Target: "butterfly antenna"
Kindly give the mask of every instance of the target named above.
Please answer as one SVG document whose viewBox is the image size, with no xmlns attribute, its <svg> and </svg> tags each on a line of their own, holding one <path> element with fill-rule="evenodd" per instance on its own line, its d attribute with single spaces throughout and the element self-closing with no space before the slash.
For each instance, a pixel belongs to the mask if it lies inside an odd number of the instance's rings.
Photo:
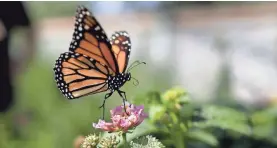
<svg viewBox="0 0 277 148">
<path fill-rule="evenodd" d="M 133 80 L 133 85 L 137 86 L 138 84 L 139 86 L 139 81 L 133 77 L 130 78 L 135 80 L 134 82 Z"/>
<path fill-rule="evenodd" d="M 146 64 L 146 62 L 134 61 L 136 62 L 133 62 L 127 70 L 128 73 L 132 68 L 133 68 L 141 64 Z"/>
<path fill-rule="evenodd" d="M 127 71 L 135 64 L 140 62 L 137 60 L 133 62 L 129 67 Z"/>
</svg>

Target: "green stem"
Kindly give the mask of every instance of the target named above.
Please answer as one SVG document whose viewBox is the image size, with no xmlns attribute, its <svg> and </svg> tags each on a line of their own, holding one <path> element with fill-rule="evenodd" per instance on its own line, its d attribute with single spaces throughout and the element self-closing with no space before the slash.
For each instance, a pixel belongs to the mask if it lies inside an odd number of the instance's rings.
<svg viewBox="0 0 277 148">
<path fill-rule="evenodd" d="M 175 131 L 174 137 L 175 136 L 174 138 L 176 142 L 175 143 L 176 148 L 184 148 L 186 147 L 185 142 L 186 144 L 186 140 L 185 138 L 186 132 L 187 132 L 189 127 L 188 126 L 188 121 L 185 121 L 184 125 L 186 129 L 184 131 L 184 128 L 182 128 L 180 122 L 178 124 L 176 128 L 178 129 Z"/>
<path fill-rule="evenodd" d="M 185 148 L 185 141 L 184 136 L 181 130 L 180 131 L 176 131 L 175 136 L 174 134 L 176 141 L 175 145 L 176 147 L 177 148 Z"/>
<path fill-rule="evenodd" d="M 124 133 L 122 135 L 123 138 L 124 148 L 127 148 L 128 147 L 127 140 L 127 136 L 126 135 L 128 134 Z"/>
</svg>

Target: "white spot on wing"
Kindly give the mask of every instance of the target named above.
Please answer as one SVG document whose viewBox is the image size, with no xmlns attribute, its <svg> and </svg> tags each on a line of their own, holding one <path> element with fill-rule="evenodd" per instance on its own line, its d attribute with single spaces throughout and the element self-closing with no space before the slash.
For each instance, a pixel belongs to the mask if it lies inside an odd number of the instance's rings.
<svg viewBox="0 0 277 148">
<path fill-rule="evenodd" d="M 78 29 L 80 31 L 82 31 L 82 27 L 80 25 Z M 76 33 L 77 35 L 77 32 Z"/>
<path fill-rule="evenodd" d="M 96 31 L 100 30 L 100 26 L 96 26 L 95 29 Z"/>
</svg>

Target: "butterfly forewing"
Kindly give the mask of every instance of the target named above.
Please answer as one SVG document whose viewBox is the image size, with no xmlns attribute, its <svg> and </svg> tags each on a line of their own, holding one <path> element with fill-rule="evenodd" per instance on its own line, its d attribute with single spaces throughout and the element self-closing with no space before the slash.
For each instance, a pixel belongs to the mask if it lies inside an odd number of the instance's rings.
<svg viewBox="0 0 277 148">
<path fill-rule="evenodd" d="M 109 40 L 105 32 L 102 27 L 95 18 L 90 11 L 81 6 L 77 10 L 75 21 L 75 27 L 72 41 L 70 45 L 70 51 L 79 53 L 85 55 L 89 56 L 89 57 L 94 59 L 107 66 L 116 73 L 119 73 L 118 65 L 116 61 L 115 57 L 111 49 L 112 48 Z"/>
<path fill-rule="evenodd" d="M 118 67 L 119 67 L 119 72 L 121 73 L 125 72 L 126 69 L 129 61 L 131 49 L 131 41 L 129 35 L 126 31 L 120 31 L 116 32 L 112 35 L 110 40 L 112 47 L 112 49 L 116 59 Z"/>
<path fill-rule="evenodd" d="M 78 98 L 85 95 L 97 93 L 105 91 L 108 89 L 108 85 L 106 81 L 109 73 L 114 73 L 108 67 L 89 57 L 85 55 L 80 54 L 71 52 L 66 52 L 61 54 L 59 58 L 56 62 L 54 70 L 55 72 L 55 77 L 58 87 L 63 94 L 69 99 Z"/>
</svg>

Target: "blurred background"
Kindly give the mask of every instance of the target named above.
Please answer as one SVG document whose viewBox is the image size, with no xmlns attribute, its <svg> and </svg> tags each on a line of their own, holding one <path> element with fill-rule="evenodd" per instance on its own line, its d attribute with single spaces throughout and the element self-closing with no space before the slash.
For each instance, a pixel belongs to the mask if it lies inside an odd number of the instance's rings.
<svg viewBox="0 0 277 148">
<path fill-rule="evenodd" d="M 54 79 L 53 66 L 56 60 L 62 52 L 68 51 L 73 32 L 75 11 L 78 5 L 84 5 L 92 11 L 109 36 L 115 31 L 122 30 L 129 32 L 132 42 L 131 62 L 137 60 L 145 61 L 147 65 L 138 67 L 132 71 L 132 75 L 139 80 L 140 84 L 136 87 L 131 83 L 127 83 L 122 90 L 126 91 L 127 97 L 130 100 L 149 91 L 163 91 L 177 85 L 184 87 L 190 94 L 194 102 L 200 105 L 204 103 L 220 104 L 255 110 L 260 110 L 277 104 L 277 2 L 160 2 L 23 2 L 23 6 L 26 11 L 26 16 L 29 21 L 19 21 L 23 18 L 22 13 L 15 14 L 19 9 L 10 5 L 6 11 L 0 11 L 0 43 L 7 41 L 9 46 L 1 47 L 8 51 L 7 56 L 2 57 L 2 61 L 9 56 L 10 73 L 6 72 L 8 68 L 2 69 L 1 73 L 8 73 L 9 77 L 3 77 L 1 81 L 11 79 L 13 101 L 9 108 L 0 114 L 0 147 L 6 148 L 15 147 L 37 147 L 44 148 L 55 147 L 59 148 L 72 147 L 74 139 L 79 135 L 86 135 L 93 130 L 91 126 L 91 122 L 97 122 L 102 113 L 98 108 L 102 102 L 104 93 L 70 101 L 63 97 L 56 86 Z M 121 98 L 116 94 L 107 101 L 107 112 L 114 107 L 121 104 Z M 8 27 L 4 21 L 14 19 L 12 27 Z M 10 87 L 2 86 L 2 93 L 9 92 Z M 276 133 L 277 129 L 267 129 Z M 4 1 L 0 5 L 4 6 Z M 276 121 L 277 113 L 274 119 Z M 8 36 L 9 40 L 5 40 Z"/>
</svg>

